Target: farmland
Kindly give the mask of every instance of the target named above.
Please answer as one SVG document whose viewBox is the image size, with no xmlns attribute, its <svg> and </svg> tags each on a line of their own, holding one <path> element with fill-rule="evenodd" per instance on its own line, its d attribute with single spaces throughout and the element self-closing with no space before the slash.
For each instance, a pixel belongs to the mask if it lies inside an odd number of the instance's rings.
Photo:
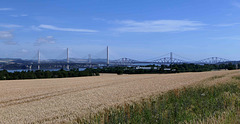
<svg viewBox="0 0 240 124">
<path fill-rule="evenodd" d="M 72 121 L 79 117 L 83 118 L 88 116 L 91 113 L 97 113 L 105 108 L 132 102 L 136 101 L 156 95 L 161 94 L 174 89 L 198 85 L 213 85 L 217 83 L 224 83 L 232 80 L 232 77 L 240 75 L 239 70 L 231 71 L 227 71 L 198 72 L 192 73 L 168 74 L 153 74 L 131 75 L 124 75 L 106 74 L 96 77 L 82 77 L 74 78 L 52 79 L 19 80 L 0 81 L 0 123 L 56 123 Z"/>
</svg>

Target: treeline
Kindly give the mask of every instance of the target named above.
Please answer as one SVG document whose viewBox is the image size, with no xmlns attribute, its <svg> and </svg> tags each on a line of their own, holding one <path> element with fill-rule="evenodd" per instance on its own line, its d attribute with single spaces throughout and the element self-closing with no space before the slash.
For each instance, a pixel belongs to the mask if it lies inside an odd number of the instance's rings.
<svg viewBox="0 0 240 124">
<path fill-rule="evenodd" d="M 50 78 L 56 78 L 73 77 L 90 76 L 98 76 L 99 74 L 99 72 L 95 69 L 85 69 L 84 71 L 80 71 L 77 69 L 71 69 L 70 71 L 66 71 L 62 69 L 58 71 L 45 71 L 41 70 L 33 71 L 27 71 L 17 72 L 11 73 L 6 70 L 4 70 L 0 71 L 0 80 L 9 80 L 26 79 L 33 79 Z"/>
<path fill-rule="evenodd" d="M 236 65 L 232 64 L 233 63 L 229 63 L 227 64 L 206 64 L 202 65 L 196 64 L 179 64 L 181 65 L 175 64 L 171 66 L 173 67 L 171 68 L 176 69 L 177 72 L 200 72 L 205 71 L 218 70 L 223 69 L 232 70 L 236 69 Z"/>
<path fill-rule="evenodd" d="M 236 69 L 236 65 L 230 63 L 228 64 L 207 64 L 203 65 L 195 64 L 181 64 L 165 65 L 157 66 L 153 65 L 145 66 L 146 67 L 151 67 L 151 69 L 137 69 L 134 67 L 107 67 L 97 70 L 101 73 L 109 73 L 126 74 L 136 74 L 153 73 L 171 73 L 188 72 L 198 72 L 207 71 L 224 69 L 231 70 Z M 240 65 L 238 66 L 239 68 L 240 66 Z"/>
<path fill-rule="evenodd" d="M 0 71 L 0 80 L 8 80 L 27 79 L 31 79 L 52 78 L 58 78 L 71 77 L 92 76 L 98 76 L 100 72 L 101 73 L 107 73 L 128 74 L 143 74 L 150 73 L 148 74 L 155 73 L 169 73 L 190 72 L 198 72 L 216 70 L 224 69 L 231 70 L 236 69 L 236 65 L 230 63 L 228 64 L 218 64 L 220 65 L 214 64 L 207 64 L 203 65 L 193 64 L 184 64 L 164 65 L 159 66 L 151 65 L 145 67 L 150 67 L 150 69 L 136 69 L 136 67 L 107 67 L 95 69 L 85 69 L 84 71 L 80 71 L 77 69 L 71 69 L 70 71 L 66 71 L 62 69 L 58 71 L 45 71 L 41 70 L 35 71 L 27 71 L 17 72 L 11 73 L 6 70 Z M 240 65 L 237 66 L 240 67 Z"/>
</svg>

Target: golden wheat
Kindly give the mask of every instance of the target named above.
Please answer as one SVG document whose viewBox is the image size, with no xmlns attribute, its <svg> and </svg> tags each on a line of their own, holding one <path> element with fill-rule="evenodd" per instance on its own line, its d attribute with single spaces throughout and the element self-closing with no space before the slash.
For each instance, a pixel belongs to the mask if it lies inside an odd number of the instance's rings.
<svg viewBox="0 0 240 124">
<path fill-rule="evenodd" d="M 130 75 L 124 75 L 104 74 L 100 76 L 94 77 L 65 78 L 63 79 L 47 79 L 4 81 L 0 81 L 0 123 L 60 123 L 70 121 L 76 119 L 76 117 L 83 117 L 91 112 L 94 113 L 99 111 L 106 107 L 122 104 L 129 102 L 134 101 L 156 94 L 162 93 L 174 89 L 197 84 L 205 84 L 209 85 L 217 83 L 225 82 L 235 75 L 239 74 L 239 70 L 235 71 L 222 71 L 200 72 L 191 73 L 169 74 L 152 74 Z"/>
</svg>

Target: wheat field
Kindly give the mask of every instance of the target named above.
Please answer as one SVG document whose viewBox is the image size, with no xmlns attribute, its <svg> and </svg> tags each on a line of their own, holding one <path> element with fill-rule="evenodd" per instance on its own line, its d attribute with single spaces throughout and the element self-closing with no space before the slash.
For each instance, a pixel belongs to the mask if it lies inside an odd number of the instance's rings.
<svg viewBox="0 0 240 124">
<path fill-rule="evenodd" d="M 70 121 L 76 119 L 76 117 L 84 117 L 90 113 L 94 113 L 99 111 L 106 107 L 108 107 L 142 99 L 155 94 L 163 93 L 170 90 L 178 88 L 201 84 L 210 85 L 218 83 L 222 83 L 232 79 L 230 78 L 235 75 L 240 75 L 239 70 L 231 71 L 222 70 L 224 71 L 199 72 L 172 74 L 151 74 L 129 75 L 101 74 L 101 76 L 91 77 L 68 78 L 56 79 L 45 79 L 0 81 L 0 123 L 6 124 L 7 123 L 49 123 L 61 123 Z"/>
</svg>

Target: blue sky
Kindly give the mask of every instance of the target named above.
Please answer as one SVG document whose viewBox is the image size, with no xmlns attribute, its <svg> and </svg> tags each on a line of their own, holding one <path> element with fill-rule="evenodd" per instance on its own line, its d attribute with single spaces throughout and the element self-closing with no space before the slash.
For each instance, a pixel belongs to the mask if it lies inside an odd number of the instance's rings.
<svg viewBox="0 0 240 124">
<path fill-rule="evenodd" d="M 66 47 L 70 49 L 70 57 L 76 57 L 80 58 L 90 54 L 97 56 L 103 56 L 107 45 L 110 47 L 110 59 L 116 59 L 122 57 L 126 57 L 141 60 L 157 57 L 167 53 L 172 52 L 190 59 L 199 60 L 209 57 L 216 56 L 232 60 L 240 60 L 240 0 L 146 0 L 90 0 L 86 1 L 80 0 L 0 0 L 0 58 L 11 57 L 29 59 L 36 59 L 38 49 L 40 49 L 43 57 L 47 59 L 52 58 L 60 58 L 65 56 Z"/>
</svg>

